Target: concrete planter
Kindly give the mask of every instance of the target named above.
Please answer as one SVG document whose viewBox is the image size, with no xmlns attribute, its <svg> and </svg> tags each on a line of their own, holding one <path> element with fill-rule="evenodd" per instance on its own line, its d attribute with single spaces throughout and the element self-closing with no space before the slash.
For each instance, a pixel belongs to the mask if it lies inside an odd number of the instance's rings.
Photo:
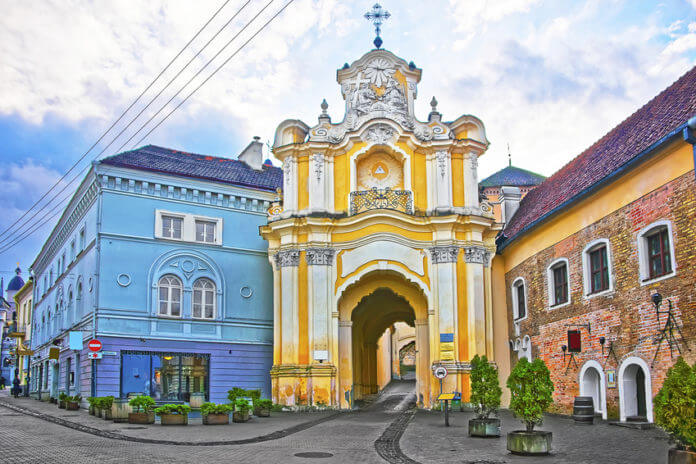
<svg viewBox="0 0 696 464">
<path fill-rule="evenodd" d="M 694 452 L 683 450 L 679 450 L 674 448 L 669 450 L 668 455 L 668 464 L 696 464 L 696 452 Z"/>
<path fill-rule="evenodd" d="M 76 411 L 74 410 L 79 410 L 80 406 L 79 402 L 68 402 L 66 408 L 67 410 Z"/>
<path fill-rule="evenodd" d="M 188 414 L 164 414 L 160 416 L 161 424 L 162 426 L 169 425 L 188 425 Z"/>
<path fill-rule="evenodd" d="M 126 398 L 116 398 L 112 404 L 111 412 L 112 420 L 117 423 L 128 423 L 129 414 L 133 411 L 131 407 L 128 403 L 129 400 Z"/>
<path fill-rule="evenodd" d="M 254 410 L 254 415 L 258 417 L 270 417 L 270 409 L 266 408 L 257 408 L 255 409 Z"/>
<path fill-rule="evenodd" d="M 202 421 L 204 425 L 224 425 L 229 424 L 229 414 L 208 414 L 202 416 Z"/>
<path fill-rule="evenodd" d="M 241 423 L 246 422 L 249 420 L 250 416 L 249 412 L 244 413 L 235 411 L 233 414 L 233 422 L 237 423 Z"/>
<path fill-rule="evenodd" d="M 552 433 L 544 431 L 534 431 L 530 432 L 524 431 L 514 431 L 507 434 L 507 448 L 511 453 L 521 455 L 547 455 L 551 451 Z"/>
<path fill-rule="evenodd" d="M 469 436 L 474 437 L 500 437 L 500 419 L 494 418 L 487 419 L 473 419 L 469 420 Z"/>
<path fill-rule="evenodd" d="M 128 422 L 131 424 L 154 424 L 155 418 L 154 412 L 140 412 L 136 413 L 132 412 L 128 414 Z"/>
</svg>

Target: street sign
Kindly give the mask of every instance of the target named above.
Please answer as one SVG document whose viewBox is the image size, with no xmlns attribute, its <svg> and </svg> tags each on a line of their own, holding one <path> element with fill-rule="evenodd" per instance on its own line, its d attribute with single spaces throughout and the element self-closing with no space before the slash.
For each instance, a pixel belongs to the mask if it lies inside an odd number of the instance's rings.
<svg viewBox="0 0 696 464">
<path fill-rule="evenodd" d="M 89 350 L 93 352 L 97 352 L 101 351 L 102 347 L 102 342 L 97 339 L 93 339 L 88 342 L 88 346 Z M 98 359 L 96 358 L 91 358 L 94 359 Z"/>
<path fill-rule="evenodd" d="M 434 371 L 434 376 L 439 379 L 444 379 L 448 374 L 448 372 L 446 368 L 442 366 L 438 366 Z"/>
<path fill-rule="evenodd" d="M 81 331 L 72 331 L 68 333 L 69 345 L 69 349 L 74 350 L 82 350 L 83 346 L 83 335 Z"/>
<path fill-rule="evenodd" d="M 91 352 L 87 353 L 87 359 L 102 359 L 103 353 L 99 352 Z"/>
<path fill-rule="evenodd" d="M 115 351 L 106 351 L 104 350 L 100 352 L 105 356 L 115 356 L 119 354 Z"/>
</svg>

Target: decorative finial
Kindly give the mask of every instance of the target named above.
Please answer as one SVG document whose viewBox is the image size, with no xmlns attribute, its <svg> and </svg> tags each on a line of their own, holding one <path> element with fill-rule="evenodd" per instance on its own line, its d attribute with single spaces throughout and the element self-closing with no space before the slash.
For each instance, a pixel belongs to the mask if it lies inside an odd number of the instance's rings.
<svg viewBox="0 0 696 464">
<path fill-rule="evenodd" d="M 321 102 L 322 115 L 326 115 L 327 114 L 327 110 L 329 106 L 326 100 L 327 99 L 323 99 L 322 104 Z"/>
<path fill-rule="evenodd" d="M 509 143 L 507 143 L 508 153 L 509 162 L 509 166 L 512 166 L 511 162 L 511 158 L 510 147 Z"/>
<path fill-rule="evenodd" d="M 433 97 L 430 103 L 430 104 L 432 108 L 432 112 L 437 112 L 437 108 L 438 102 L 434 96 Z"/>
<path fill-rule="evenodd" d="M 367 20 L 372 22 L 375 28 L 376 37 L 373 42 L 377 49 L 379 49 L 383 42 L 380 37 L 381 29 L 381 25 L 391 16 L 389 12 L 385 10 L 383 10 L 380 4 L 376 3 L 373 7 L 372 10 L 367 12 L 364 16 Z"/>
</svg>

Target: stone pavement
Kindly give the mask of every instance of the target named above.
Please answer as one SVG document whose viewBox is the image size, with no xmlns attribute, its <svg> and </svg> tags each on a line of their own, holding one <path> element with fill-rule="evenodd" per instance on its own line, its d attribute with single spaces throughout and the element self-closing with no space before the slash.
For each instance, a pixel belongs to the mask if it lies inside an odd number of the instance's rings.
<svg viewBox="0 0 696 464">
<path fill-rule="evenodd" d="M 368 464 L 389 462 L 402 464 L 451 463 L 473 464 L 502 463 L 632 463 L 665 463 L 669 445 L 664 435 L 657 429 L 643 431 L 611 426 L 602 422 L 593 426 L 576 426 L 570 418 L 549 415 L 542 429 L 554 431 L 553 456 L 540 458 L 520 457 L 507 454 L 504 436 L 499 439 L 472 439 L 467 437 L 467 423 L 472 414 L 456 412 L 451 415 L 451 427 L 446 428 L 441 413 L 412 410 L 412 382 L 395 382 L 386 392 L 363 410 L 330 415 L 330 413 L 280 414 L 268 419 L 255 419 L 253 423 L 224 426 L 196 426 L 174 427 L 150 426 L 145 429 L 122 430 L 130 424 L 114 424 L 90 416 L 86 413 L 60 410 L 54 405 L 49 405 L 30 400 L 0 398 L 0 424 L 4 437 L 0 463 L 152 463 L 213 463 L 222 462 L 295 464 L 311 462 Z M 79 420 L 94 426 L 98 425 L 111 433 L 142 437 L 164 437 L 169 440 L 184 436 L 188 442 L 198 442 L 198 446 L 132 442 L 86 433 L 3 407 L 2 403 L 15 402 L 19 406 L 44 408 L 56 416 L 78 415 L 63 420 Z M 223 434 L 228 437 L 250 437 L 253 433 L 266 434 L 271 430 L 290 429 L 292 424 L 304 423 L 318 417 L 323 421 L 307 428 L 295 431 L 281 438 L 250 444 L 205 446 L 201 442 Z M 505 411 L 502 413 L 503 433 L 521 428 L 522 424 Z M 324 453 L 322 458 L 317 454 L 302 458 L 302 453 Z"/>
</svg>

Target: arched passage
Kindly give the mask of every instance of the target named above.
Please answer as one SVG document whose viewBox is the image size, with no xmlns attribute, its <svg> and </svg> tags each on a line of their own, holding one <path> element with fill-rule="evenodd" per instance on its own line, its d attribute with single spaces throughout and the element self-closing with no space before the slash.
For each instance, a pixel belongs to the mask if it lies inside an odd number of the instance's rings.
<svg viewBox="0 0 696 464">
<path fill-rule="evenodd" d="M 607 419 L 605 379 L 602 367 L 597 361 L 591 360 L 584 364 L 580 372 L 579 376 L 580 396 L 589 396 L 593 398 L 595 413 L 601 413 L 603 419 Z"/>
<path fill-rule="evenodd" d="M 377 371 L 377 341 L 387 328 L 398 322 L 403 322 L 416 328 L 416 388 L 421 400 L 429 401 L 429 340 L 427 316 L 427 299 L 419 288 L 395 271 L 375 271 L 365 275 L 358 281 L 346 288 L 339 298 L 339 384 L 339 400 L 342 407 L 352 408 L 353 401 L 378 392 Z"/>
<path fill-rule="evenodd" d="M 620 420 L 624 421 L 628 420 L 653 422 L 652 391 L 651 379 L 649 367 L 643 359 L 636 357 L 630 357 L 623 361 L 619 370 L 618 377 L 620 412 Z"/>
</svg>

